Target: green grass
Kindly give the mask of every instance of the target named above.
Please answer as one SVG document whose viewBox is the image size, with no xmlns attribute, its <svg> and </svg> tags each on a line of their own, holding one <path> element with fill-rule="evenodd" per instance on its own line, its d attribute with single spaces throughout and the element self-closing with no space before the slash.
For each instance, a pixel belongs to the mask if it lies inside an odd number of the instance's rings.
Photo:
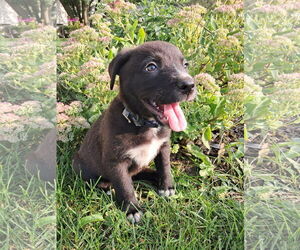
<svg viewBox="0 0 300 250">
<path fill-rule="evenodd" d="M 209 187 L 205 190 L 201 188 L 203 184 L 199 177 L 188 175 L 180 170 L 180 162 L 173 163 L 173 170 L 177 194 L 169 199 L 162 198 L 157 195 L 153 187 L 144 183 L 136 183 L 137 196 L 144 210 L 143 220 L 138 225 L 133 225 L 128 222 L 124 213 L 117 208 L 114 200 L 114 193 L 108 195 L 99 189 L 93 184 L 86 185 L 80 178 L 73 173 L 70 166 L 70 154 L 66 154 L 60 157 L 61 162 L 58 172 L 59 179 L 56 192 L 58 212 L 58 249 L 101 249 L 243 249 L 244 242 L 243 221 L 243 207 L 240 202 L 231 198 L 221 198 L 209 192 Z M 98 215 L 95 219 L 87 216 Z"/>
<path fill-rule="evenodd" d="M 0 241 L 0 249 L 54 249 L 56 241 L 55 213 L 55 193 L 54 184 L 46 183 L 31 175 L 25 171 L 23 162 L 21 157 L 11 148 L 13 151 L 5 155 L 1 154 L 1 161 L 3 165 L 0 165 Z"/>
</svg>

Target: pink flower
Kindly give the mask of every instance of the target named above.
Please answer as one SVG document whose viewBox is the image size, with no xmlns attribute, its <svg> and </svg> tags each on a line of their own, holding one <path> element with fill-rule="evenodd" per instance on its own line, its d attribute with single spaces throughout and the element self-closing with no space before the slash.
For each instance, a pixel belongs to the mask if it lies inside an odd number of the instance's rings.
<svg viewBox="0 0 300 250">
<path fill-rule="evenodd" d="M 88 26 L 85 26 L 81 28 L 73 31 L 70 33 L 70 37 L 72 37 L 76 39 L 76 41 L 80 42 L 84 42 L 97 41 L 99 38 L 99 33 L 94 29 Z"/>
<path fill-rule="evenodd" d="M 78 76 L 81 76 L 86 75 L 94 71 L 98 71 L 97 72 L 104 68 L 104 62 L 99 58 L 92 58 L 91 60 L 85 63 L 81 66 L 81 70 L 82 71 L 78 72 Z"/>
<path fill-rule="evenodd" d="M 51 71 L 49 72 L 55 71 L 56 73 L 56 62 L 57 61 L 53 60 L 52 61 L 44 63 L 38 67 L 41 68 L 39 69 L 46 71 Z"/>
<path fill-rule="evenodd" d="M 71 118 L 69 116 L 63 113 L 59 113 L 58 115 L 57 113 L 57 123 L 62 123 L 66 122 Z"/>
<path fill-rule="evenodd" d="M 220 87 L 216 84 L 215 80 L 210 74 L 206 73 L 200 73 L 194 77 L 197 83 L 198 83 L 202 86 L 207 90 L 217 95 L 220 95 Z"/>
<path fill-rule="evenodd" d="M 13 111 L 13 105 L 11 103 L 5 102 L 1 102 L 0 105 L 0 114 L 7 113 Z"/>
<path fill-rule="evenodd" d="M 278 5 L 273 5 L 267 4 L 265 5 L 261 6 L 263 7 L 258 7 L 254 9 L 255 12 L 262 13 L 271 14 L 286 15 L 286 10 L 282 7 Z"/>
<path fill-rule="evenodd" d="M 80 128 L 89 128 L 90 126 L 90 125 L 86 120 L 84 117 L 79 117 L 81 116 L 77 117 L 74 118 L 72 123 L 75 127 Z"/>
<path fill-rule="evenodd" d="M 112 39 L 112 38 L 108 36 L 105 36 L 98 39 L 100 42 L 106 43 L 109 43 Z"/>
<path fill-rule="evenodd" d="M 71 53 L 83 50 L 85 48 L 84 44 L 83 44 L 79 42 L 76 42 L 72 43 L 72 44 L 65 47 L 63 47 L 64 52 Z M 61 59 L 60 57 L 59 59 Z"/>
<path fill-rule="evenodd" d="M 72 102 L 71 102 L 69 106 L 73 108 L 78 109 L 78 111 L 82 109 L 82 103 L 79 101 L 74 101 Z"/>
<path fill-rule="evenodd" d="M 7 53 L 0 53 L 0 57 L 1 63 L 5 62 L 11 59 L 11 56 Z"/>
<path fill-rule="evenodd" d="M 299 2 L 290 3 L 286 3 L 281 5 L 281 7 L 287 10 L 299 10 L 300 8 L 300 2 L 298 1 Z"/>
<path fill-rule="evenodd" d="M 76 42 L 76 39 L 73 37 L 70 38 L 66 41 L 61 44 L 63 47 L 66 46 L 70 45 Z"/>
<path fill-rule="evenodd" d="M 172 18 L 174 19 L 171 19 L 167 21 L 167 25 L 173 27 L 171 26 L 176 26 L 180 21 L 180 19 L 176 18 Z"/>
<path fill-rule="evenodd" d="M 1 115 L 0 119 L 0 123 L 9 123 L 21 120 L 21 117 L 17 115 L 16 115 L 13 113 L 6 113 L 2 115 Z"/>
<path fill-rule="evenodd" d="M 60 102 L 58 102 L 57 105 L 57 112 L 60 113 L 64 112 L 65 110 L 66 109 L 64 104 Z"/>
<path fill-rule="evenodd" d="M 222 5 L 216 8 L 215 9 L 216 12 L 225 13 L 235 13 L 235 9 L 230 5 Z"/>
<path fill-rule="evenodd" d="M 104 72 L 106 73 L 103 73 L 97 76 L 97 81 L 104 82 L 109 82 L 110 81 L 110 77 L 108 73 Z"/>
<path fill-rule="evenodd" d="M 26 22 L 24 23 L 29 22 L 34 22 L 35 20 L 35 18 L 18 18 L 20 22 Z"/>
<path fill-rule="evenodd" d="M 291 73 L 287 74 L 283 74 L 279 75 L 279 78 L 285 80 L 293 80 L 300 79 L 300 73 Z"/>
<path fill-rule="evenodd" d="M 19 115 L 31 115 L 42 111 L 42 107 L 40 102 L 36 101 L 26 101 L 19 106 L 18 110 L 15 110 L 15 114 L 16 113 Z"/>
<path fill-rule="evenodd" d="M 68 21 L 71 22 L 75 22 L 79 21 L 79 18 L 69 18 Z"/>
<path fill-rule="evenodd" d="M 45 118 L 40 116 L 37 117 L 35 117 L 31 120 L 37 125 L 37 128 L 45 129 L 52 128 L 55 126 Z"/>
<path fill-rule="evenodd" d="M 107 11 L 117 14 L 121 14 L 120 13 L 127 10 L 131 10 L 136 9 L 136 5 L 128 2 L 126 2 L 122 0 L 117 0 L 108 4 L 108 6 L 106 8 Z"/>
<path fill-rule="evenodd" d="M 85 63 L 81 66 L 81 69 L 98 68 L 100 68 L 104 66 L 104 64 L 102 60 L 98 58 L 92 58 L 91 60 Z"/>
</svg>

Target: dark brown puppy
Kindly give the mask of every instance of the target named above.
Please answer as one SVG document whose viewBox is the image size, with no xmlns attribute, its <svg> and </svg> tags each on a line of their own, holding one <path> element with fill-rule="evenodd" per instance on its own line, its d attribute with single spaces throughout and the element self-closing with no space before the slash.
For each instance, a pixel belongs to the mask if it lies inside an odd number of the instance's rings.
<svg viewBox="0 0 300 250">
<path fill-rule="evenodd" d="M 115 190 L 117 202 L 127 213 L 129 220 L 135 223 L 139 221 L 141 216 L 138 203 L 134 191 L 132 180 L 142 178 L 149 179 L 157 177 L 158 193 L 163 196 L 169 196 L 175 194 L 170 168 L 170 147 L 169 142 L 171 130 L 178 131 L 184 130 L 186 126 L 186 121 L 178 102 L 194 99 L 196 92 L 193 79 L 187 72 L 187 63 L 178 48 L 168 42 L 154 41 L 145 43 L 133 49 L 121 51 L 109 65 L 109 72 L 111 79 L 111 90 L 114 85 L 116 75 L 120 76 L 120 92 L 100 119 L 96 121 L 88 132 L 79 150 L 75 155 L 73 164 L 76 172 L 80 173 L 85 180 L 101 178 L 103 188 L 111 183 Z M 148 169 L 143 169 L 154 159 L 157 171 L 152 172 Z"/>
</svg>

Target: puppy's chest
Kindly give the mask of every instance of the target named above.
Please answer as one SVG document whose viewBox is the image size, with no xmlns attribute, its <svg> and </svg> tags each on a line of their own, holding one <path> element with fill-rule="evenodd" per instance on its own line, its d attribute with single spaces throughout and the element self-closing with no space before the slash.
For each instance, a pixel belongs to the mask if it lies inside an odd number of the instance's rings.
<svg viewBox="0 0 300 250">
<path fill-rule="evenodd" d="M 148 143 L 141 144 L 130 149 L 126 152 L 126 155 L 132 159 L 138 166 L 142 167 L 147 165 L 155 158 L 164 142 L 167 142 L 169 138 L 168 137 L 160 138 L 156 136 L 156 133 L 154 133 L 153 136 L 150 141 L 146 142 Z"/>
</svg>

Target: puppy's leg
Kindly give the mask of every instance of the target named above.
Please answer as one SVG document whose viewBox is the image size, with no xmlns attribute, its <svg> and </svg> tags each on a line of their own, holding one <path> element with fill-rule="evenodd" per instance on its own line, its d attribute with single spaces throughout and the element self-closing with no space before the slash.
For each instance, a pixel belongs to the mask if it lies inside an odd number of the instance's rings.
<svg viewBox="0 0 300 250">
<path fill-rule="evenodd" d="M 128 172 L 128 166 L 129 166 L 128 162 L 121 162 L 116 167 L 115 165 L 111 171 L 111 181 L 116 193 L 116 196 L 117 202 L 121 207 L 123 211 L 126 211 L 128 220 L 132 222 L 132 223 L 136 223 L 140 221 L 142 213 L 138 210 L 140 209 L 137 199 L 136 200 L 133 184 L 132 179 Z"/>
<path fill-rule="evenodd" d="M 97 185 L 97 187 L 104 191 L 107 195 L 111 195 L 111 189 L 110 191 L 111 186 L 111 182 L 103 178 L 102 177 Z"/>
<path fill-rule="evenodd" d="M 172 175 L 171 176 L 170 155 L 170 144 L 168 143 L 164 143 L 166 144 L 163 144 L 159 152 L 154 161 L 155 161 L 155 166 L 156 166 L 159 178 L 158 187 L 158 194 L 162 196 L 167 196 L 165 197 L 171 196 L 175 194 L 175 192 Z"/>
<path fill-rule="evenodd" d="M 143 168 L 139 173 L 133 176 L 132 177 L 133 181 L 139 181 L 139 180 L 143 181 L 147 181 L 151 183 L 152 185 L 157 186 L 158 182 L 158 175 L 157 171 L 149 168 Z"/>
</svg>

